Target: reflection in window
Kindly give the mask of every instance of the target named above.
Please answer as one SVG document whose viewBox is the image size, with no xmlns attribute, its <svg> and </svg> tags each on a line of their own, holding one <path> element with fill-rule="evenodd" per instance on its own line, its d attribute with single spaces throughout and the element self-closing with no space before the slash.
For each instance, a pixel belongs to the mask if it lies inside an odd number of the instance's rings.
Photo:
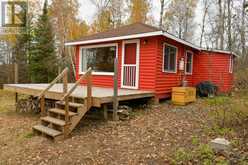
<svg viewBox="0 0 248 165">
<path fill-rule="evenodd" d="M 90 67 L 92 68 L 94 72 L 114 72 L 114 61 L 116 54 L 116 47 L 114 46 L 111 46 L 109 47 L 88 48 L 83 48 L 82 51 L 81 67 L 81 71 L 84 72 Z"/>
<path fill-rule="evenodd" d="M 191 74 L 192 74 L 192 70 L 194 69 L 192 69 L 193 59 L 193 54 L 191 52 L 187 52 L 186 55 L 186 73 Z"/>
<path fill-rule="evenodd" d="M 176 47 L 174 47 L 169 45 L 165 45 L 164 48 L 164 71 L 169 72 L 176 72 L 176 57 L 177 51 Z"/>
</svg>

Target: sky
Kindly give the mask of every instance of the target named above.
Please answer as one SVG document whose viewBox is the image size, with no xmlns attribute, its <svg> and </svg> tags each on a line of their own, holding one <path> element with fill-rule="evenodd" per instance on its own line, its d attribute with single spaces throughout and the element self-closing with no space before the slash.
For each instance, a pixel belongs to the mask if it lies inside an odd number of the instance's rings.
<svg viewBox="0 0 248 165">
<path fill-rule="evenodd" d="M 88 23 L 90 24 L 91 23 L 94 21 L 94 17 L 95 15 L 96 9 L 92 3 L 91 4 L 90 0 L 79 0 L 80 4 L 80 8 L 79 17 L 80 18 L 84 20 Z M 152 6 L 151 12 L 154 18 L 158 25 L 160 14 L 160 0 L 151 0 Z M 200 3 L 199 3 L 196 9 L 195 16 L 195 21 L 197 25 L 199 25 L 201 24 L 202 12 L 202 8 Z M 193 41 L 191 42 L 198 43 L 199 37 L 197 37 L 200 33 L 200 26 L 197 26 L 196 30 L 195 31 L 195 37 Z"/>
<path fill-rule="evenodd" d="M 90 0 L 78 0 L 80 4 L 80 7 L 78 15 L 79 18 L 84 20 L 88 23 L 91 24 L 94 20 L 94 18 L 96 10 L 95 6 L 92 4 Z M 160 11 L 160 0 L 151 0 L 152 6 L 151 13 L 153 16 L 153 17 L 157 23 L 158 26 Z M 202 15 L 201 7 L 199 4 L 196 10 L 196 15 L 195 20 L 197 24 L 200 24 L 201 19 Z M 196 35 L 195 35 L 196 37 L 198 32 L 198 35 L 200 31 L 199 26 L 196 31 Z M 0 12 L 0 25 L 1 23 L 1 14 Z M 0 0 L 0 2 L 4 1 L 8 1 L 6 0 Z M 41 2 L 42 4 L 44 0 L 40 0 Z M 1 2 L 0 4 L 0 9 L 1 7 Z M 50 0 L 49 0 L 50 2 L 52 1 Z M 1 28 L 1 24 L 0 26 Z M 194 40 L 193 42 L 195 42 Z"/>
</svg>

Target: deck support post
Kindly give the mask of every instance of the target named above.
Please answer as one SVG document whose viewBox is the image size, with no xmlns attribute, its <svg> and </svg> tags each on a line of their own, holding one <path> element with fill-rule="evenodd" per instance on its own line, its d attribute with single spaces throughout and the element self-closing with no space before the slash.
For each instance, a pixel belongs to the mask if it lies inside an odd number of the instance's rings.
<svg viewBox="0 0 248 165">
<path fill-rule="evenodd" d="M 104 120 L 108 120 L 108 109 L 107 104 L 103 104 L 103 110 Z"/>
<path fill-rule="evenodd" d="M 17 107 L 18 101 L 18 93 L 16 91 L 15 96 L 15 105 L 16 111 L 18 111 Z"/>
<path fill-rule="evenodd" d="M 154 105 L 158 105 L 159 103 L 159 98 L 157 97 L 153 97 L 149 100 L 148 104 Z"/>
<path fill-rule="evenodd" d="M 113 105 L 113 120 L 116 121 L 118 120 L 118 113 L 117 115 L 118 107 L 118 103 L 119 105 L 118 98 L 118 60 L 119 59 L 115 58 L 114 69 L 114 90 Z"/>
</svg>

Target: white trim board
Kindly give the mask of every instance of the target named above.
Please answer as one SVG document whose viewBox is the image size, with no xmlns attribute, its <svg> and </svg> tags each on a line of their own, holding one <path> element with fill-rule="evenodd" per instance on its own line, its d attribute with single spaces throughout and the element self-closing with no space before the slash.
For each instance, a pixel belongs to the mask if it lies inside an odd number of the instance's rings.
<svg viewBox="0 0 248 165">
<path fill-rule="evenodd" d="M 112 37 L 99 39 L 95 39 L 82 41 L 77 41 L 67 42 L 66 41 L 65 46 L 72 46 L 88 44 L 94 44 L 104 42 L 108 42 L 122 40 L 135 39 L 144 38 L 142 37 L 160 36 L 164 36 L 180 43 L 195 49 L 201 51 L 210 51 L 222 53 L 231 54 L 237 57 L 239 57 L 238 55 L 233 52 L 229 51 L 222 50 L 210 49 L 202 48 L 198 46 L 177 37 L 167 32 L 160 30 L 162 31 L 157 31 L 145 33 L 129 35 L 125 35 L 116 37 Z"/>
<path fill-rule="evenodd" d="M 193 69 L 194 55 L 193 51 L 189 50 L 186 50 L 185 59 L 184 58 L 185 64 L 185 74 L 188 75 L 192 75 L 193 73 Z M 192 57 L 191 66 L 191 72 L 187 72 L 187 62 L 188 54 L 186 53 L 191 53 Z"/>
<path fill-rule="evenodd" d="M 200 48 L 196 46 L 191 43 L 178 38 L 166 32 L 160 31 L 156 31 L 154 32 L 145 33 L 130 35 L 128 35 L 116 37 L 105 38 L 101 39 L 97 39 L 82 41 L 69 42 L 65 43 L 65 46 L 71 46 L 87 44 L 103 42 L 115 41 L 119 40 L 123 40 L 139 38 L 145 37 L 156 36 L 160 36 L 158 35 L 164 36 L 168 38 L 172 39 L 178 42 L 188 46 L 194 48 L 198 50 L 200 50 Z"/>
<path fill-rule="evenodd" d="M 164 33 L 161 31 L 156 31 L 154 32 L 145 33 L 130 35 L 128 35 L 116 37 L 107 38 L 99 39 L 90 40 L 82 41 L 69 42 L 65 43 L 65 47 L 66 46 L 81 45 L 86 44 L 96 43 L 103 42 L 115 41 L 119 40 L 123 40 L 132 39 L 145 37 L 156 36 L 162 35 Z"/>
<path fill-rule="evenodd" d="M 163 64 L 162 68 L 162 72 L 165 73 L 172 73 L 176 74 L 178 70 L 177 66 L 178 68 L 178 47 L 175 46 L 167 43 L 165 42 L 163 45 L 163 59 L 162 66 Z M 175 71 L 173 71 L 165 70 L 164 66 L 165 62 L 165 58 L 164 60 L 165 54 L 165 47 L 166 45 L 172 47 L 176 49 L 176 56 L 175 67 Z"/>
<path fill-rule="evenodd" d="M 126 40 L 122 42 L 122 54 L 121 71 L 121 88 L 134 89 L 138 89 L 139 87 L 139 73 L 140 57 L 140 39 L 137 39 L 133 40 Z M 135 63 L 136 69 L 136 77 L 135 81 L 136 81 L 135 87 L 131 87 L 123 85 L 124 81 L 123 77 L 124 75 L 124 67 L 125 63 L 124 65 L 125 51 L 125 44 L 129 44 L 127 43 L 135 43 L 137 44 L 136 51 L 136 65 Z M 130 63 L 129 66 L 131 66 Z"/>
<path fill-rule="evenodd" d="M 201 48 L 202 51 L 208 51 L 213 52 L 222 53 L 234 55 L 234 56 L 239 57 L 239 55 L 238 55 L 233 52 L 224 50 L 212 49 Z"/>
<path fill-rule="evenodd" d="M 79 54 L 78 58 L 79 56 L 79 66 L 78 66 L 79 68 L 78 69 L 79 75 L 85 74 L 84 70 L 83 72 L 82 69 L 82 49 L 87 48 L 96 48 L 105 47 L 109 47 L 113 46 L 116 47 L 116 51 L 115 58 L 119 59 L 118 58 L 118 43 L 113 43 L 109 44 L 101 44 L 86 46 L 80 46 Z M 114 74 L 114 72 L 94 72 L 93 70 L 92 74 L 95 75 L 100 75 L 113 76 Z"/>
</svg>

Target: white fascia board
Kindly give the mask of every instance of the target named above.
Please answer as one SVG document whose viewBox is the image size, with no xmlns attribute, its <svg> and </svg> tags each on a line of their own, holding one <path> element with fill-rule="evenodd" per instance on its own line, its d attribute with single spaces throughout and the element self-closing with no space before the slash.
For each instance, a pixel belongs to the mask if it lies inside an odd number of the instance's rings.
<svg viewBox="0 0 248 165">
<path fill-rule="evenodd" d="M 191 43 L 178 38 L 177 37 L 170 34 L 166 32 L 164 32 L 163 35 L 164 36 L 171 39 L 183 44 L 198 50 L 201 50 L 199 47 Z"/>
<path fill-rule="evenodd" d="M 211 49 L 201 48 L 201 50 L 206 51 L 210 51 L 220 53 L 230 54 L 235 56 L 238 57 L 240 56 L 235 53 L 231 51 L 221 50 L 215 49 Z"/>
<path fill-rule="evenodd" d="M 145 37 L 156 36 L 163 35 L 163 32 L 161 31 L 154 31 L 156 32 L 143 33 L 141 34 L 129 35 L 117 37 L 107 38 L 101 39 L 89 40 L 83 41 L 69 42 L 65 43 L 65 46 L 73 46 L 77 45 L 90 44 L 103 42 L 107 42 L 121 40 L 132 39 Z"/>
</svg>

